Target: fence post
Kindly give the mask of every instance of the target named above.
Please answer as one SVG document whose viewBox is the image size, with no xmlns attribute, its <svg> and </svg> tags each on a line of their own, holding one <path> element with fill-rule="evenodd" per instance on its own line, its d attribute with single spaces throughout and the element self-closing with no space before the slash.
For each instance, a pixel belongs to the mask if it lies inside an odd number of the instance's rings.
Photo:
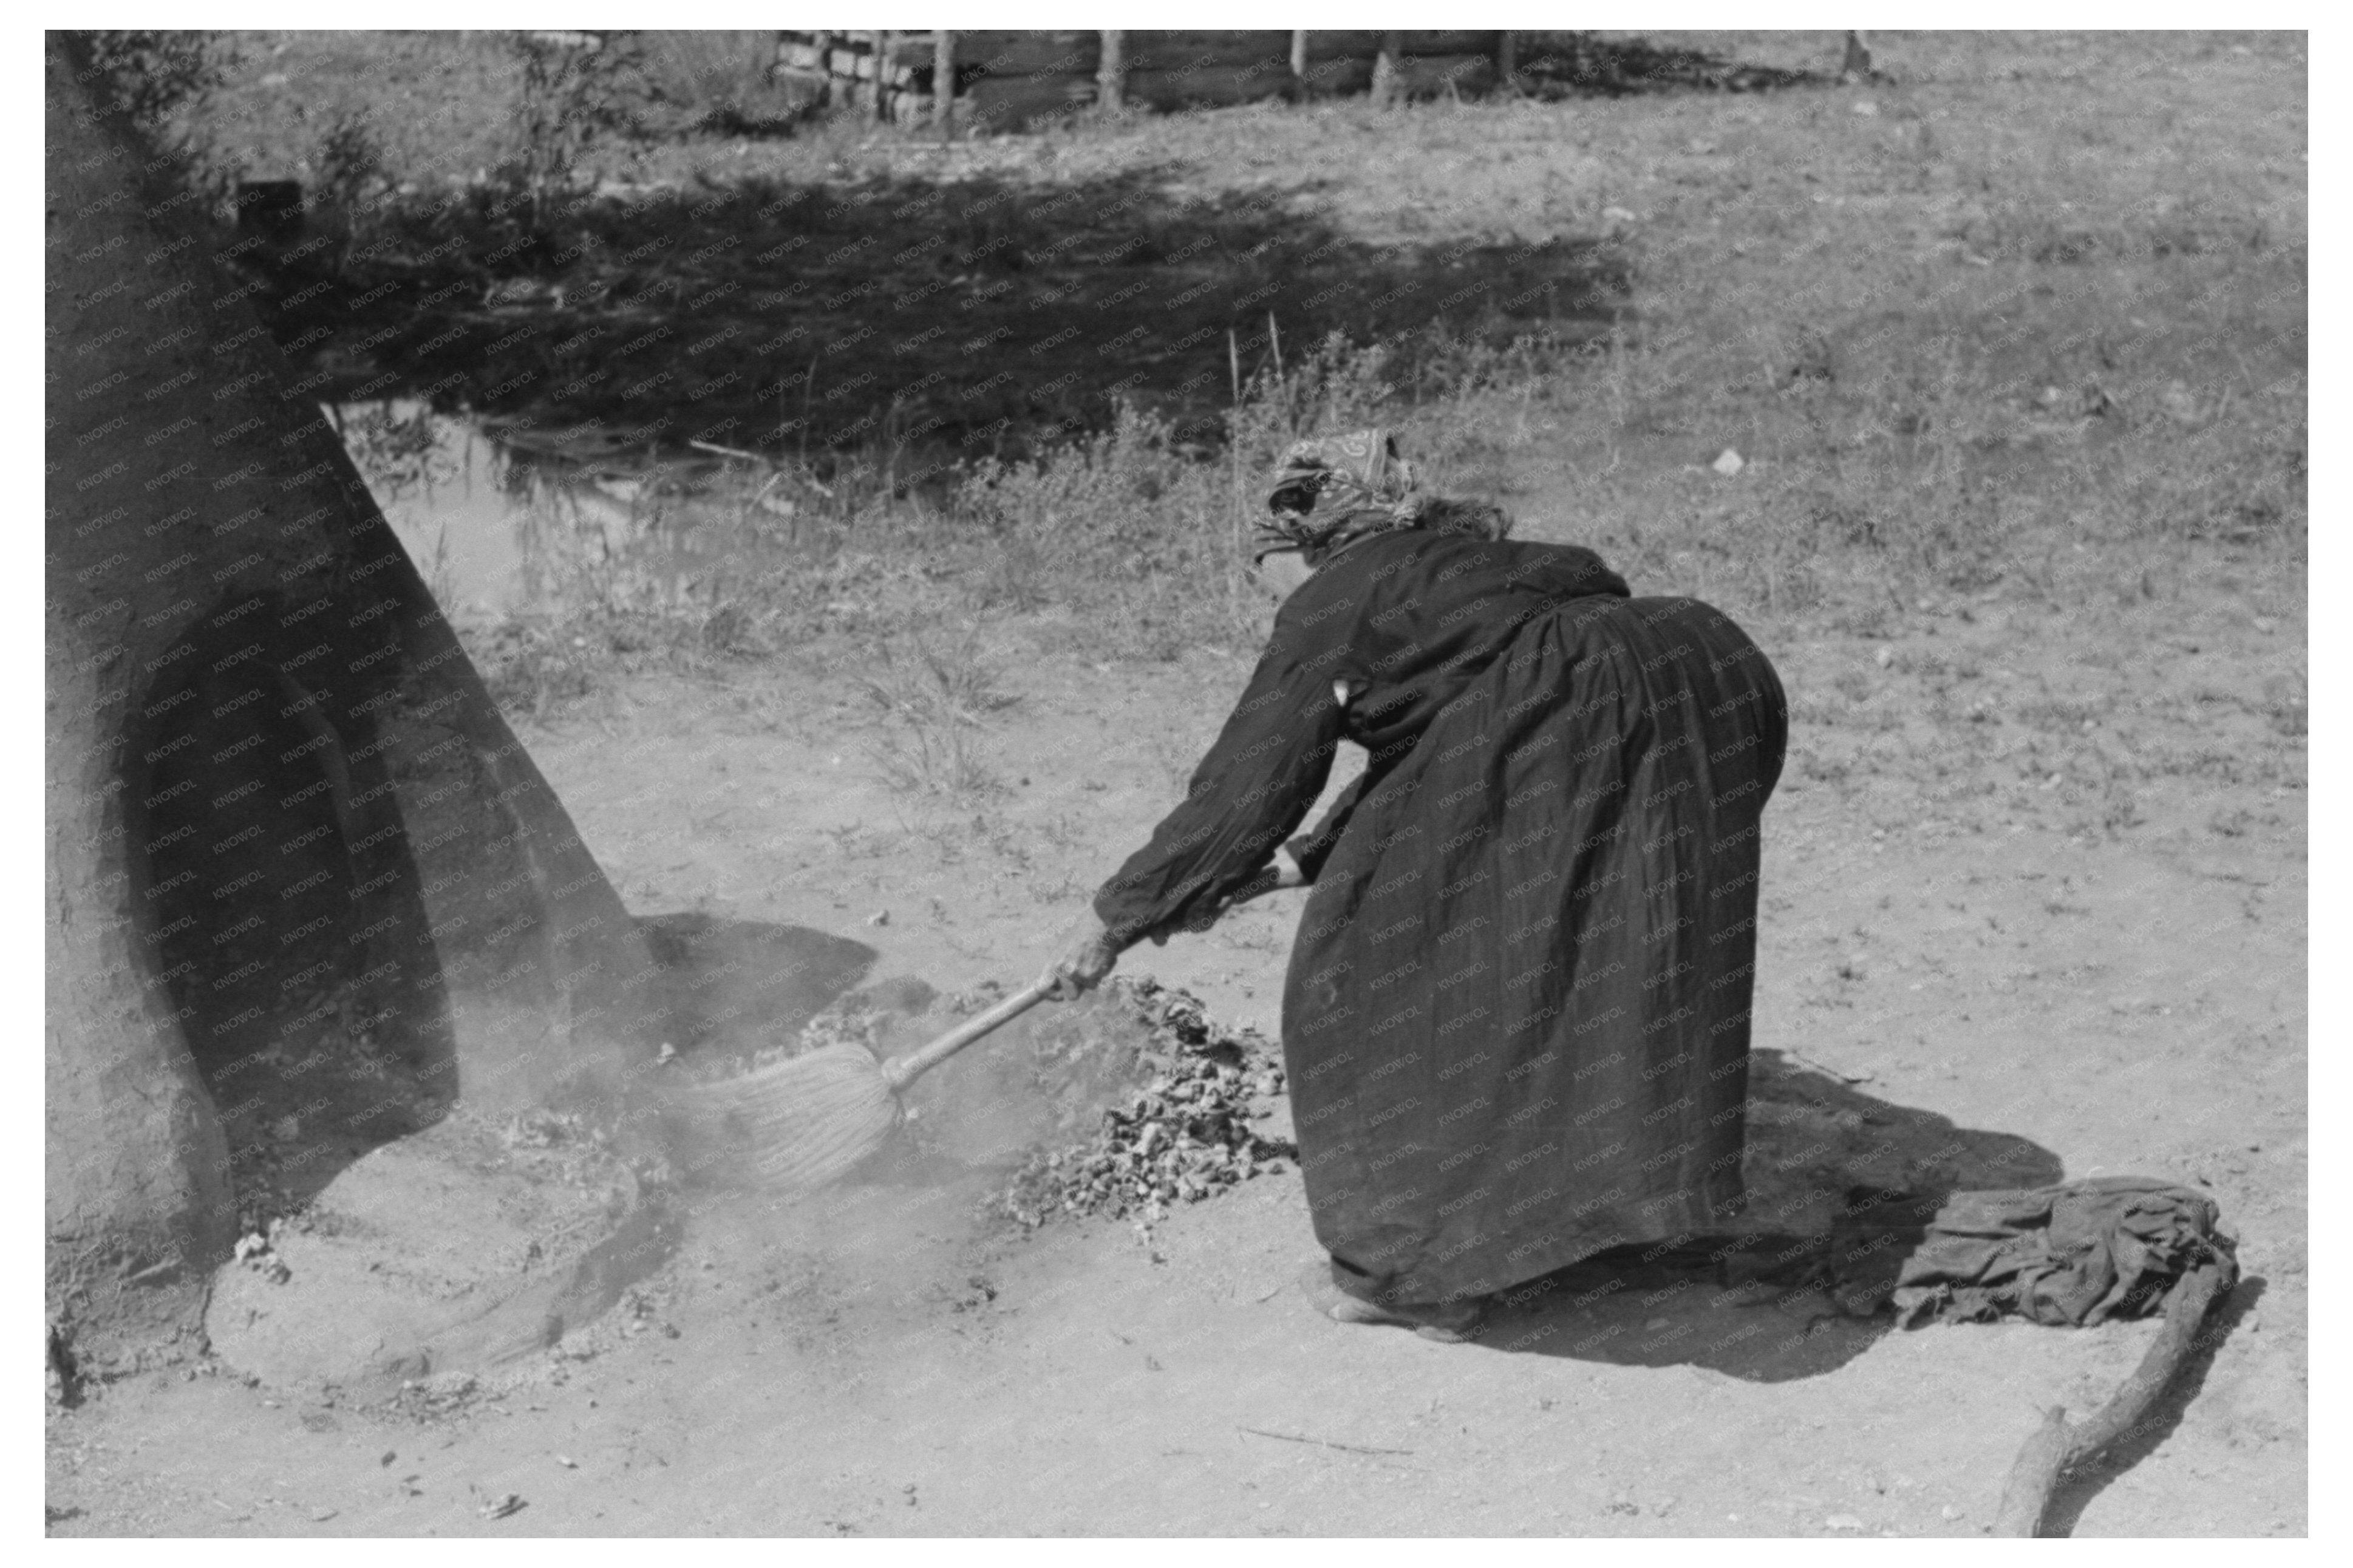
<svg viewBox="0 0 2353 1568">
<path fill-rule="evenodd" d="M 951 114 L 955 79 L 955 33 L 945 30 L 936 30 L 934 34 L 933 92 L 932 111 L 933 122 L 940 130 L 944 139 L 952 134 Z"/>
<path fill-rule="evenodd" d="M 1307 42 L 1308 34 L 1306 30 L 1293 30 L 1292 34 L 1289 58 L 1293 95 L 1303 100 L 1306 96 L 1305 86 Z"/>
<path fill-rule="evenodd" d="M 1849 83 L 1868 80 L 1873 73 L 1872 57 L 1862 34 L 1855 30 L 1845 33 L 1844 54 L 1841 69 L 1841 79 Z"/>
<path fill-rule="evenodd" d="M 1097 79 L 1099 109 L 1104 115 L 1115 117 L 1124 112 L 1125 64 L 1124 46 L 1124 31 L 1104 30 L 1099 33 L 1100 49 Z"/>
<path fill-rule="evenodd" d="M 832 84 L 831 52 L 834 34 L 829 31 L 821 30 L 812 33 L 812 46 L 817 55 L 816 69 L 818 74 L 818 101 L 819 108 L 831 108 L 837 100 Z"/>
<path fill-rule="evenodd" d="M 1515 34 L 1508 29 L 1498 32 L 1495 48 L 1495 66 L 1498 87 L 1505 91 L 1517 92 L 1519 86 L 1516 77 L 1516 46 Z"/>
<path fill-rule="evenodd" d="M 892 118 L 892 84 L 889 78 L 894 64 L 895 45 L 900 36 L 898 29 L 874 32 L 875 92 L 874 105 L 876 120 L 887 122 Z"/>
<path fill-rule="evenodd" d="M 1377 105 L 1387 106 L 1393 101 L 1398 88 L 1401 56 L 1402 31 L 1382 31 L 1375 59 L 1369 91 L 1370 100 Z"/>
</svg>

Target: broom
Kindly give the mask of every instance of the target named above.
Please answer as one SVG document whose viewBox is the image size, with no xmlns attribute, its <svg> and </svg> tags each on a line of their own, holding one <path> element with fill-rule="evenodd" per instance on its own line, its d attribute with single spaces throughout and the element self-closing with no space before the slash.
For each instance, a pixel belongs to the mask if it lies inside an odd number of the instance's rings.
<svg viewBox="0 0 2353 1568">
<path fill-rule="evenodd" d="M 904 1118 L 901 1095 L 917 1077 L 1049 997 L 1055 987 L 1041 980 L 910 1054 L 883 1065 L 862 1044 L 831 1044 L 739 1077 L 679 1086 L 666 1096 L 674 1130 L 693 1146 L 719 1150 L 700 1163 L 715 1164 L 740 1157 L 751 1184 L 776 1192 L 807 1192 L 836 1180 L 881 1147 Z M 1229 895 L 1190 928 L 1201 929 L 1226 910 L 1279 886 L 1279 874 L 1271 866 Z"/>
<path fill-rule="evenodd" d="M 835 1181 L 880 1148 L 904 1118 L 900 1095 L 917 1077 L 1050 996 L 1050 987 L 1042 981 L 1028 987 L 905 1056 L 881 1064 L 863 1044 L 835 1044 L 739 1077 L 677 1086 L 666 1097 L 691 1142 L 725 1150 L 718 1159 L 740 1154 L 752 1184 L 779 1192 L 807 1192 Z"/>
</svg>

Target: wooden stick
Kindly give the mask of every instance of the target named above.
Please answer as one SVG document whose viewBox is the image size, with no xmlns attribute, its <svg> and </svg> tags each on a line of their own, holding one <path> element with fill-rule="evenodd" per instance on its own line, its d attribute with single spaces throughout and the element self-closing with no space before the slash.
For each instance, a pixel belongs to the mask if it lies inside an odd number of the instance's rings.
<svg viewBox="0 0 2353 1568">
<path fill-rule="evenodd" d="M 1239 1431 L 1274 1439 L 1319 1446 L 1344 1451 L 1371 1455 L 1411 1455 L 1414 1450 L 1367 1446 L 1330 1441 L 1311 1436 L 1273 1432 L 1249 1426 L 1238 1426 Z"/>
<path fill-rule="evenodd" d="M 1991 1533 L 1997 1537 L 2031 1538 L 2040 1534 L 2052 1495 L 2063 1474 L 2081 1467 L 2138 1425 L 2180 1369 L 2211 1306 L 2226 1287 L 2222 1263 L 2211 1259 L 2176 1283 L 2168 1298 L 2164 1326 L 2137 1368 L 2112 1397 L 2080 1426 L 2070 1427 L 2063 1406 L 2053 1406 L 2020 1451 L 2006 1482 Z"/>
<path fill-rule="evenodd" d="M 914 1078 L 1047 998 L 1050 989 L 1043 983 L 1034 983 L 903 1058 L 895 1059 L 882 1069 L 882 1077 L 893 1094 L 904 1089 Z"/>
<path fill-rule="evenodd" d="M 1097 78 L 1099 109 L 1103 115 L 1114 117 L 1124 113 L 1126 70 L 1124 57 L 1124 32 L 1120 30 L 1100 31 L 1099 59 Z"/>
<path fill-rule="evenodd" d="M 831 71 L 831 56 L 833 34 L 826 29 L 811 33 L 812 46 L 817 55 L 816 71 L 819 74 L 818 108 L 831 108 L 836 101 Z"/>
<path fill-rule="evenodd" d="M 1400 70 L 1402 51 L 1402 31 L 1382 31 L 1375 59 L 1369 92 L 1371 100 L 1376 105 L 1386 106 L 1391 102 L 1396 93 Z"/>
<path fill-rule="evenodd" d="M 897 41 L 900 36 L 899 30 L 885 30 L 875 33 L 875 119 L 886 122 L 892 120 L 893 96 L 891 77 L 893 70 Z"/>
<path fill-rule="evenodd" d="M 934 53 L 932 116 L 944 141 L 952 136 L 951 114 L 955 80 L 955 34 L 952 31 L 935 30 L 934 34 Z"/>
<path fill-rule="evenodd" d="M 1842 81 L 1852 83 L 1868 80 L 1873 71 L 1872 56 L 1862 33 L 1849 30 L 1845 35 L 1841 73 Z"/>
</svg>

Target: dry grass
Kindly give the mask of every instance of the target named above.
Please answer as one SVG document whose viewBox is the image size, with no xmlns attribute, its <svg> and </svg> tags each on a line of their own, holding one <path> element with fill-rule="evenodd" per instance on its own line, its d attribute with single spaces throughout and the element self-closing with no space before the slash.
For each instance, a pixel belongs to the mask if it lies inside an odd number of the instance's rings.
<svg viewBox="0 0 2353 1568">
<path fill-rule="evenodd" d="M 744 532 L 738 568 L 691 606 L 612 602 L 581 611 L 591 652 L 628 641 L 708 662 L 818 639 L 892 637 L 953 613 L 1019 622 L 1036 642 L 1103 659 L 1165 659 L 1195 646 L 1249 650 L 1264 630 L 1233 549 L 1269 456 L 1296 430 L 1385 421 L 1443 489 L 1493 495 L 1519 516 L 1521 536 L 1590 543 L 1643 591 L 1696 593 L 1746 617 L 1810 619 L 1873 636 L 1920 603 L 1993 594 L 2078 615 L 2132 612 L 2223 567 L 2299 594 L 2306 525 L 2305 45 L 2296 35 L 1883 35 L 1874 43 L 1894 80 L 1863 88 L 1546 104 L 1262 107 L 978 143 L 957 154 L 965 172 L 1051 196 L 1149 166 L 1177 200 L 1290 205 L 1354 243 L 1503 244 L 1608 233 L 1630 263 L 1636 315 L 1608 341 L 1583 344 L 1460 330 L 1444 315 L 1373 341 L 1296 341 L 1284 321 L 1240 320 L 1221 444 L 1208 447 L 1141 404 L 1103 405 L 1099 425 L 1032 439 L 1028 458 L 955 462 L 895 433 L 784 477 L 799 507 L 786 537 Z M 938 162 L 921 139 L 835 126 L 701 172 L 859 188 Z M 1691 40 L 1761 64 L 1814 64 L 1823 35 L 1739 35 Z M 969 725 L 944 719 L 907 754 L 909 778 L 963 777 Z M 739 510 L 776 472 L 744 471 L 712 503 Z M 1027 234 L 1008 205 L 973 220 Z M 703 156 L 682 143 L 653 159 L 665 169 Z M 2300 722 L 2301 699 L 2281 696 L 2279 733 Z M 1707 467 L 1728 448 L 1746 464 L 1732 477 Z"/>
<path fill-rule="evenodd" d="M 984 653 L 976 628 L 945 649 L 936 649 L 919 635 L 880 650 L 880 674 L 855 678 L 855 685 L 883 715 L 887 728 L 867 753 L 886 783 L 902 793 L 931 795 L 962 805 L 1004 793 L 1005 784 L 982 758 L 979 734 L 990 715 L 1013 705 L 1019 699 L 1001 690 L 1001 671 Z"/>
</svg>

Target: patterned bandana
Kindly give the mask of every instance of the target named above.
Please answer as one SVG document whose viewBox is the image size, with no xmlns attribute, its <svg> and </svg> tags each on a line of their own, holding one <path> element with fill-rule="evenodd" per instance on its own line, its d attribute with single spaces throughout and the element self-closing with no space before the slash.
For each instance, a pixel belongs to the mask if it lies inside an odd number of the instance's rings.
<svg viewBox="0 0 2353 1568">
<path fill-rule="evenodd" d="M 1267 499 L 1272 519 L 1253 529 L 1252 559 L 1280 551 L 1298 550 L 1312 566 L 1345 543 L 1372 534 L 1417 525 L 1423 506 L 1413 469 L 1398 455 L 1394 440 L 1384 428 L 1295 441 L 1284 453 Z"/>
</svg>

